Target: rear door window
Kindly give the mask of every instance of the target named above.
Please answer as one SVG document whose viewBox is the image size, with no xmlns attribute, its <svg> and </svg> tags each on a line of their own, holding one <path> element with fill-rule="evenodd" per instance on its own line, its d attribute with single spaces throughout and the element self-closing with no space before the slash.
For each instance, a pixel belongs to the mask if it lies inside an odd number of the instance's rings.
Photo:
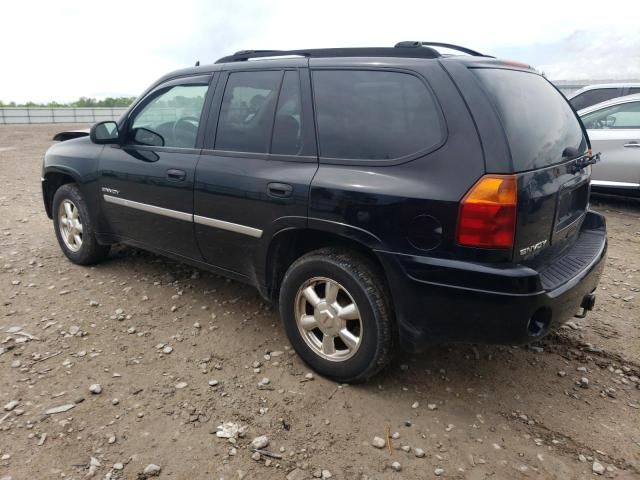
<svg viewBox="0 0 640 480">
<path fill-rule="evenodd" d="M 593 105 L 618 97 L 620 94 L 618 88 L 601 88 L 597 89 L 589 90 L 571 99 L 570 102 L 576 111 L 580 110 Z"/>
<path fill-rule="evenodd" d="M 610 106 L 585 115 L 582 118 L 584 124 L 587 129 L 640 129 L 640 101 L 638 102 L 629 102 L 617 105 Z"/>
<path fill-rule="evenodd" d="M 254 71 L 252 72 L 234 72 L 229 75 L 222 101 L 215 143 L 215 149 L 220 150 L 243 152 L 268 153 L 270 145 L 274 116 L 282 74 L 282 71 Z"/>
<path fill-rule="evenodd" d="M 419 78 L 410 74 L 398 72 L 367 70 L 314 70 L 312 75 L 320 153 L 321 157 L 335 159 L 380 160 L 398 159 L 434 147 L 442 141 L 443 130 L 435 100 L 426 86 Z"/>
<path fill-rule="evenodd" d="M 485 68 L 473 68 L 474 72 L 494 105 L 501 120 L 511 152 L 514 171 L 518 172 L 540 168 L 563 161 L 563 153 L 568 146 L 574 148 L 583 153 L 586 149 L 586 143 L 581 126 L 573 111 L 564 96 L 559 92 L 543 77 L 535 73 L 505 69 Z"/>
</svg>

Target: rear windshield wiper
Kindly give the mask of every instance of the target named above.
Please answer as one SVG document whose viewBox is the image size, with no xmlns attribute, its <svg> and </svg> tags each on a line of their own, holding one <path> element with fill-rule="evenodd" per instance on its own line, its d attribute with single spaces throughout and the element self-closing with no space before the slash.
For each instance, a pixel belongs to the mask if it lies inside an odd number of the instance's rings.
<svg viewBox="0 0 640 480">
<path fill-rule="evenodd" d="M 601 152 L 594 154 L 590 148 L 585 154 L 577 158 L 572 168 L 574 174 L 581 170 L 590 165 L 592 165 L 600 161 Z M 563 152 L 563 157 L 568 158 L 576 157 L 580 154 L 577 149 L 573 147 L 566 147 Z"/>
<path fill-rule="evenodd" d="M 575 168 L 581 170 L 590 165 L 595 164 L 600 161 L 601 154 L 600 152 L 593 154 L 590 148 L 585 156 L 580 158 L 576 161 Z"/>
</svg>

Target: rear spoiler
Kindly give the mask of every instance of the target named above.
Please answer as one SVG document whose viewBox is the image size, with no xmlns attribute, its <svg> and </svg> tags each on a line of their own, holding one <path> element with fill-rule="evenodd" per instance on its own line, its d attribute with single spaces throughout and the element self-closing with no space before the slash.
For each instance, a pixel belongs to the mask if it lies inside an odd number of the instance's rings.
<svg viewBox="0 0 640 480">
<path fill-rule="evenodd" d="M 64 141 L 72 139 L 77 138 L 88 136 L 90 133 L 90 129 L 83 129 L 79 130 L 73 130 L 60 132 L 54 135 L 53 140 L 56 141 Z"/>
</svg>

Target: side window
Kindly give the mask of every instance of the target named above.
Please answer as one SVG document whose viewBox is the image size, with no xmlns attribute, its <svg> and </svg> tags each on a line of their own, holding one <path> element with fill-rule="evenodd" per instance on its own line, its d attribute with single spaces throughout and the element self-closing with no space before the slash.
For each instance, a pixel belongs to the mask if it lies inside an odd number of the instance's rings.
<svg viewBox="0 0 640 480">
<path fill-rule="evenodd" d="M 640 102 L 629 102 L 623 104 L 611 106 L 588 114 L 582 117 L 583 123 L 587 129 L 636 129 L 640 128 Z"/>
<path fill-rule="evenodd" d="M 630 87 L 628 91 L 627 95 L 637 94 L 640 93 L 640 87 Z"/>
<path fill-rule="evenodd" d="M 182 85 L 172 87 L 160 94 L 152 100 L 140 111 L 134 116 L 129 135 L 130 141 L 136 144 L 145 145 L 190 148 L 195 147 L 196 139 L 203 106 L 208 87 L 204 85 Z"/>
<path fill-rule="evenodd" d="M 282 72 L 278 71 L 256 71 L 254 72 L 236 72 L 229 75 L 222 101 L 215 142 L 215 149 L 222 150 L 245 152 L 268 153 L 269 149 L 276 105 Z"/>
<path fill-rule="evenodd" d="M 415 76 L 398 72 L 342 70 L 316 70 L 312 73 L 319 142 L 320 156 L 328 158 L 382 160 L 402 157 L 436 145 L 442 140 L 442 129 L 435 101 L 425 85 Z"/>
<path fill-rule="evenodd" d="M 617 97 L 619 94 L 617 88 L 598 88 L 600 89 L 589 90 L 571 99 L 570 102 L 576 111 Z"/>
<path fill-rule="evenodd" d="M 271 153 L 278 154 L 296 155 L 302 150 L 302 118 L 300 85 L 298 73 L 294 71 L 285 71 L 276 111 L 271 149 Z"/>
</svg>

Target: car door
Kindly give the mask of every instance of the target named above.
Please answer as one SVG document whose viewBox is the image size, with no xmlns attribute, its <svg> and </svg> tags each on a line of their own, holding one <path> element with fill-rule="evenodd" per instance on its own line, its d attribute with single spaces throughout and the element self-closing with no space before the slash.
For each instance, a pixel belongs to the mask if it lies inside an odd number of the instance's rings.
<svg viewBox="0 0 640 480">
<path fill-rule="evenodd" d="M 620 187 L 640 187 L 640 99 L 609 106 L 583 115 L 582 119 L 587 129 L 593 151 L 602 153 L 600 163 L 593 166 L 592 175 L 592 184 L 601 186 Z"/>
<path fill-rule="evenodd" d="M 100 161 L 100 181 L 104 215 L 112 230 L 121 240 L 151 249 L 196 259 L 201 259 L 194 237 L 193 222 L 193 189 L 196 166 L 200 156 L 202 114 L 212 75 L 201 75 L 193 77 L 182 78 L 163 83 L 145 96 L 132 111 L 124 124 L 123 141 L 120 145 L 107 145 L 103 151 Z"/>
<path fill-rule="evenodd" d="M 256 268 L 259 252 L 280 229 L 306 225 L 308 194 L 310 182 L 317 169 L 317 157 L 312 120 L 308 70 L 304 59 L 283 60 L 285 68 L 263 68 L 264 62 L 254 62 L 228 66 L 229 70 L 223 73 L 218 84 L 208 126 L 204 149 L 196 173 L 194 196 L 194 218 L 197 241 L 205 260 L 210 264 L 254 280 L 259 273 Z"/>
</svg>

